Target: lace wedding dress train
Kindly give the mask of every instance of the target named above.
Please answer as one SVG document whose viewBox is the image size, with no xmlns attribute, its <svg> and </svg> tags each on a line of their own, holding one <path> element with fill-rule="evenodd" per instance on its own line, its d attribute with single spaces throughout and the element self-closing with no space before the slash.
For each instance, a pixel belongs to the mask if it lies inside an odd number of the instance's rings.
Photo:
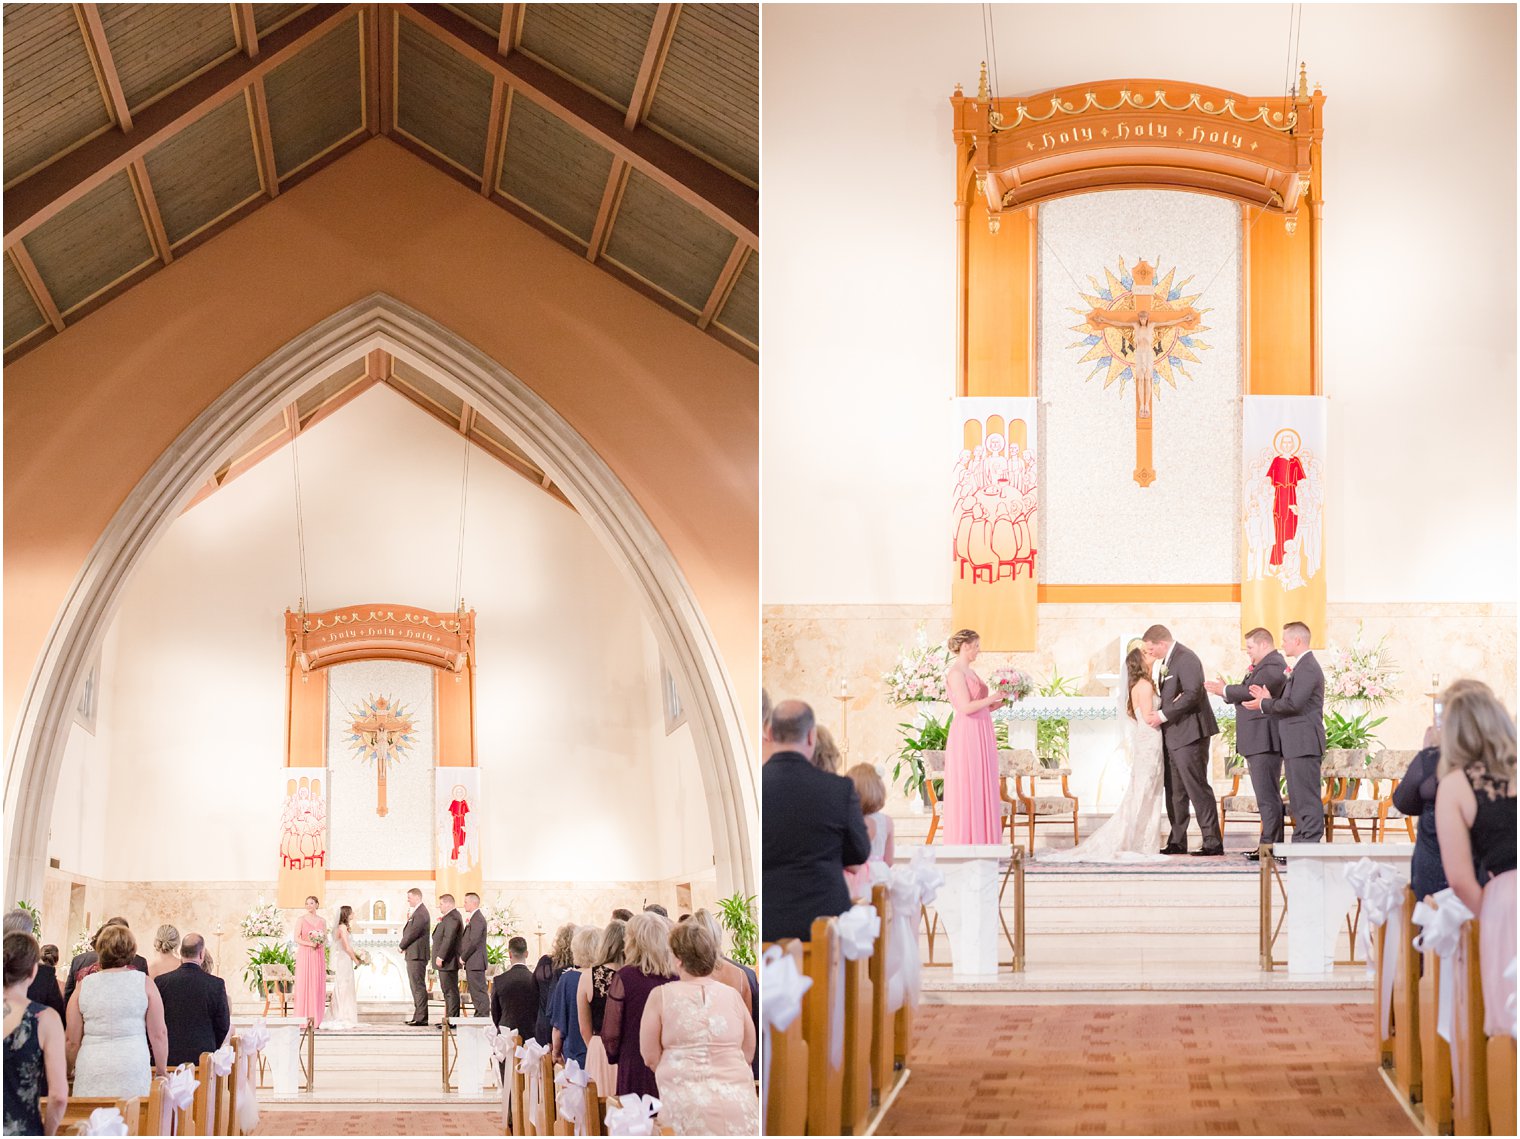
<svg viewBox="0 0 1520 1139">
<path fill-rule="evenodd" d="M 344 935 L 335 933 L 334 943 L 329 950 L 333 973 L 333 984 L 330 1002 L 330 1012 L 322 1028 L 336 1030 L 351 1029 L 359 1026 L 359 1022 L 354 963 L 347 951 L 347 946 L 342 943 L 346 939 Z"/>
<path fill-rule="evenodd" d="M 1121 702 L 1120 718 L 1124 744 L 1130 763 L 1130 782 L 1113 816 L 1073 849 L 1038 855 L 1039 862 L 1107 863 L 1128 862 L 1168 862 L 1168 857 L 1158 852 L 1162 838 L 1161 825 L 1164 803 L 1164 758 L 1160 731 L 1130 717 Z"/>
</svg>

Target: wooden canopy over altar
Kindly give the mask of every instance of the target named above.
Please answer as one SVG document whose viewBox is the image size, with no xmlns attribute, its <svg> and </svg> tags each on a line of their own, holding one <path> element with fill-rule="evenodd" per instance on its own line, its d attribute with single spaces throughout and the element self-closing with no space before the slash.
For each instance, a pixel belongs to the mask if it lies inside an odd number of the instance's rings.
<svg viewBox="0 0 1520 1139">
<path fill-rule="evenodd" d="M 438 612 L 400 606 L 358 605 L 316 613 L 285 612 L 290 664 L 304 672 L 352 660 L 375 659 L 407 660 L 457 672 L 463 669 L 473 655 L 474 611 Z"/>
</svg>

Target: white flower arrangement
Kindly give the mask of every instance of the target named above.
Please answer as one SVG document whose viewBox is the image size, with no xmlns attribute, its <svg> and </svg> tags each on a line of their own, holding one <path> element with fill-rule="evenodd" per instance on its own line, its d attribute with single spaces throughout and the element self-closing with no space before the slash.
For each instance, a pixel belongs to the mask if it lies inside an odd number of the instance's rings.
<svg viewBox="0 0 1520 1139">
<path fill-rule="evenodd" d="M 892 670 L 882 677 L 893 705 L 902 706 L 925 701 L 944 702 L 948 699 L 945 686 L 945 676 L 952 659 L 950 652 L 943 644 L 930 645 L 924 630 L 920 627 L 913 647 L 904 649 Z"/>
<path fill-rule="evenodd" d="M 259 904 L 253 907 L 239 922 L 239 933 L 244 940 L 254 940 L 271 938 L 282 939 L 286 938 L 286 924 L 277 906 L 264 903 L 261 899 Z"/>
<path fill-rule="evenodd" d="M 510 937 L 518 932 L 519 919 L 510 906 L 502 903 L 499 900 L 491 905 L 482 907 L 487 921 L 487 934 L 491 937 Z"/>
<path fill-rule="evenodd" d="M 1389 702 L 1398 694 L 1396 686 L 1400 677 L 1391 654 L 1386 649 L 1387 634 L 1370 647 L 1362 643 L 1363 629 L 1359 624 L 1357 634 L 1349 648 L 1341 648 L 1332 644 L 1326 682 L 1326 695 L 1330 704 L 1336 705 L 1359 701 L 1373 707 Z"/>
<path fill-rule="evenodd" d="M 84 930 L 70 948 L 70 960 L 92 950 L 90 931 Z"/>
</svg>

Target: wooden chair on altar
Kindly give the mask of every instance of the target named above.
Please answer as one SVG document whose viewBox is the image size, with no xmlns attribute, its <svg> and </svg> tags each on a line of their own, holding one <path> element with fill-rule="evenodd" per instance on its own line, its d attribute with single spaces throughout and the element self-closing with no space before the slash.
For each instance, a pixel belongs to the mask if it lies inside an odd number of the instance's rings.
<svg viewBox="0 0 1520 1139">
<path fill-rule="evenodd" d="M 999 750 L 1000 784 L 1002 797 L 1009 816 L 1005 821 L 1009 826 L 1027 825 L 1030 851 L 1034 850 L 1035 822 L 1063 822 L 1068 815 L 1073 829 L 1073 843 L 1080 841 L 1079 822 L 1079 799 L 1069 791 L 1070 768 L 1065 766 L 1050 768 L 1042 767 L 1032 749 Z M 1040 781 L 1060 779 L 1061 795 L 1040 795 L 1038 785 Z M 1007 785 L 1010 778 L 1014 781 L 1011 796 Z M 1025 819 L 1024 824 L 1017 821 L 1020 814 Z"/>
<path fill-rule="evenodd" d="M 769 1033 L 770 1058 L 768 1083 L 765 1089 L 765 1134 L 770 1135 L 802 1135 L 806 1127 L 809 1084 L 809 1049 L 803 1034 L 803 1016 L 799 1015 L 784 1033 L 762 1024 L 762 1031 Z M 803 943 L 795 939 L 785 939 L 777 944 L 782 953 L 793 958 L 799 973 L 804 973 Z"/>
<path fill-rule="evenodd" d="M 802 1018 L 804 1038 L 808 1046 L 808 1094 L 807 1133 L 811 1135 L 839 1134 L 842 1118 L 844 1070 L 844 962 L 838 935 L 836 917 L 819 917 L 812 925 L 810 942 L 803 947 L 803 968 L 813 982 L 804 997 Z"/>
<path fill-rule="evenodd" d="M 929 800 L 931 815 L 930 827 L 925 842 L 931 846 L 940 827 L 944 799 L 942 790 L 936 790 L 936 780 L 943 782 L 945 770 L 946 752 L 938 750 L 930 750 L 921 753 L 925 767 L 925 790 Z M 1000 812 L 1004 831 L 1008 827 L 1012 808 L 1006 793 L 1006 785 L 1001 792 Z M 1012 754 L 999 751 L 1000 769 L 1004 755 Z"/>
<path fill-rule="evenodd" d="M 1327 818 L 1327 840 L 1334 819 L 1344 819 L 1350 826 L 1355 841 L 1361 842 L 1358 821 L 1371 825 L 1373 842 L 1385 841 L 1388 818 L 1403 819 L 1411 842 L 1415 839 L 1414 820 L 1404 817 L 1392 804 L 1392 794 L 1417 752 L 1402 750 L 1384 750 L 1369 758 L 1366 764 L 1358 770 L 1353 759 L 1348 770 L 1338 778 L 1338 794 L 1332 797 Z M 1357 798 L 1362 780 L 1370 781 L 1372 798 Z"/>
<path fill-rule="evenodd" d="M 1375 793 L 1378 782 L 1387 784 L 1378 798 L 1380 808 L 1374 833 L 1374 842 L 1385 842 L 1389 820 L 1403 820 L 1408 839 L 1412 842 L 1416 839 L 1416 820 L 1405 815 L 1392 805 L 1392 795 L 1419 751 L 1403 749 L 1386 749 L 1379 752 L 1373 759 Z"/>
<path fill-rule="evenodd" d="M 1336 818 L 1345 818 L 1351 824 L 1356 840 L 1361 841 L 1352 815 L 1338 813 L 1338 805 L 1347 801 L 1355 801 L 1363 778 L 1367 776 L 1367 768 L 1360 752 L 1337 750 L 1332 754 L 1327 754 L 1321 768 L 1323 806 L 1325 822 L 1324 842 L 1333 842 Z M 1367 819 L 1375 818 L 1377 805 L 1373 804 L 1373 812 Z"/>
<path fill-rule="evenodd" d="M 274 994 L 278 994 L 282 1017 L 288 1016 L 288 1000 L 290 989 L 286 986 L 294 986 L 294 976 L 288 966 L 278 963 L 266 963 L 260 966 L 260 975 L 265 998 L 263 1010 L 263 1015 L 267 1016 Z"/>
<path fill-rule="evenodd" d="M 1260 832 L 1260 812 L 1258 800 L 1253 790 L 1242 793 L 1242 781 L 1247 779 L 1248 774 L 1243 760 L 1229 772 L 1232 779 L 1231 790 L 1219 799 L 1219 813 L 1221 833 L 1230 821 L 1250 822 L 1258 835 Z M 1291 828 L 1294 823 L 1285 795 L 1283 797 L 1283 815 L 1285 827 Z"/>
</svg>

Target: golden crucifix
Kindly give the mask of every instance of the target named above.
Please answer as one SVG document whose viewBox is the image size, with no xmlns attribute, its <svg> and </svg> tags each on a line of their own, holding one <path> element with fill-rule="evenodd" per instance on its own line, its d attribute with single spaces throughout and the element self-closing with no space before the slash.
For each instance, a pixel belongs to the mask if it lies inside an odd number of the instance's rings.
<svg viewBox="0 0 1520 1139">
<path fill-rule="evenodd" d="M 388 813 L 386 798 L 386 777 L 388 765 L 399 756 L 405 745 L 398 740 L 413 727 L 410 718 L 395 713 L 386 697 L 380 696 L 370 704 L 366 715 L 354 719 L 350 729 L 360 737 L 360 746 L 365 754 L 374 755 L 377 769 L 377 815 L 383 817 Z"/>
<path fill-rule="evenodd" d="M 1164 315 L 1152 313 L 1152 304 L 1155 285 L 1155 268 L 1142 259 L 1132 268 L 1132 309 L 1093 308 L 1086 316 L 1088 327 L 1100 337 L 1105 328 L 1128 329 L 1133 348 L 1130 364 L 1136 395 L 1136 466 L 1132 476 L 1140 486 L 1147 487 L 1155 480 L 1155 472 L 1152 465 L 1152 395 L 1155 384 L 1156 330 L 1176 326 L 1186 331 L 1198 330 L 1202 315 L 1191 307 L 1164 310 Z"/>
</svg>

